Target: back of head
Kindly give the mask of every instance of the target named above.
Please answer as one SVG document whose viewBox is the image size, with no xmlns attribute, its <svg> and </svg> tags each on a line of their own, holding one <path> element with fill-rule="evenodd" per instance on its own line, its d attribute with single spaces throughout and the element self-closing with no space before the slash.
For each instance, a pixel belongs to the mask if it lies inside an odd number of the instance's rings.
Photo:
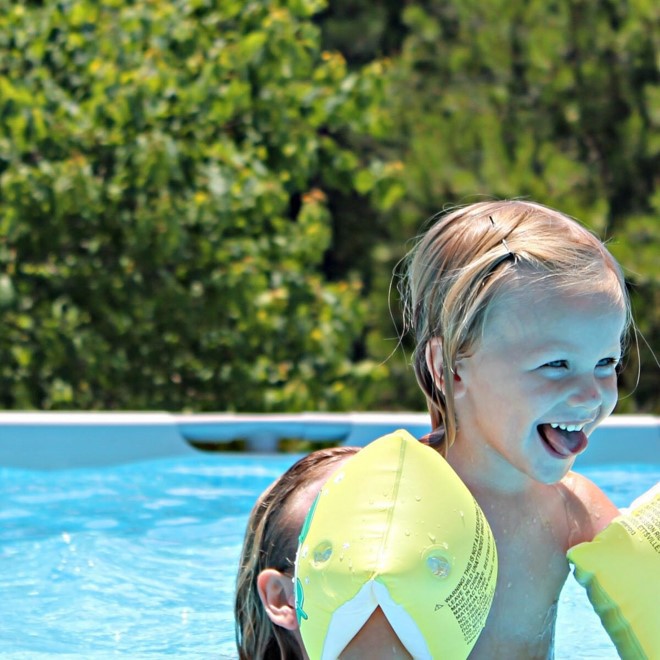
<svg viewBox="0 0 660 660">
<path fill-rule="evenodd" d="M 536 203 L 524 201 L 494 201 L 478 203 L 455 209 L 438 217 L 410 253 L 402 291 L 406 328 L 414 333 L 416 345 L 413 360 L 417 379 L 426 397 L 439 447 L 445 453 L 454 441 L 456 429 L 451 378 L 446 378 L 444 392 L 438 388 L 427 366 L 426 348 L 432 337 L 441 339 L 443 368 L 449 373 L 461 356 L 466 355 L 480 338 L 490 309 L 499 294 L 519 286 L 537 288 L 538 292 L 564 290 L 579 296 L 605 290 L 626 308 L 629 318 L 629 304 L 621 268 L 600 240 L 576 221 L 557 211 Z"/>
<path fill-rule="evenodd" d="M 303 521 L 294 519 L 290 514 L 294 498 L 301 489 L 326 475 L 335 464 L 358 451 L 356 447 L 336 447 L 313 452 L 295 463 L 260 496 L 250 514 L 239 566 L 236 589 L 235 608 L 236 642 L 241 660 L 279 660 L 302 658 L 301 651 L 298 643 L 290 631 L 273 624 L 268 617 L 258 593 L 257 578 L 261 571 L 270 568 L 292 575 L 300 530 Z"/>
<path fill-rule="evenodd" d="M 497 552 L 491 528 L 474 497 L 447 462 L 435 450 L 423 445 L 404 430 L 397 430 L 370 443 L 327 478 L 303 525 L 296 562 L 296 616 L 309 658 L 328 660 L 340 657 L 410 657 L 418 659 L 449 658 L 456 660 L 467 658 L 484 627 L 497 583 Z"/>
</svg>

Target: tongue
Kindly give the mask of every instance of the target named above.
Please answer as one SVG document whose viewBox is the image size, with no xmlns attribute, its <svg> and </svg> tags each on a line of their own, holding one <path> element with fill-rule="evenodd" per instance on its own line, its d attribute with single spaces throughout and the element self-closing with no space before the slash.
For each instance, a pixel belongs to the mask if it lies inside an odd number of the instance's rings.
<svg viewBox="0 0 660 660">
<path fill-rule="evenodd" d="M 548 424 L 539 425 L 539 432 L 550 448 L 563 457 L 567 457 L 581 453 L 586 449 L 588 442 L 586 434 L 581 431 L 568 431 L 558 428 L 554 428 Z"/>
</svg>

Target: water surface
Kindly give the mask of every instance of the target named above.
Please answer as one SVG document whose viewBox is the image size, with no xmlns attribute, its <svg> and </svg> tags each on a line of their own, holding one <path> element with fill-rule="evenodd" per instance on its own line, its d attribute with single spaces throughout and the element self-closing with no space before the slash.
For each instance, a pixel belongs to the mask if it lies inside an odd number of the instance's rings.
<svg viewBox="0 0 660 660">
<path fill-rule="evenodd" d="M 216 454 L 200 454 L 192 457 L 157 460 L 117 467 L 40 472 L 0 468 L 0 655 L 3 659 L 69 657 L 101 658 L 119 656 L 142 658 L 172 655 L 184 658 L 235 658 L 232 602 L 236 568 L 248 514 L 258 494 L 299 457 L 294 455 L 263 456 Z M 597 658 L 603 660 L 619 658 L 579 585 L 570 576 L 560 602 L 556 652 L 557 659 Z M 603 488 L 618 506 L 625 506 L 660 479 L 659 465 L 625 465 L 603 468 L 591 467 L 580 470 Z"/>
</svg>

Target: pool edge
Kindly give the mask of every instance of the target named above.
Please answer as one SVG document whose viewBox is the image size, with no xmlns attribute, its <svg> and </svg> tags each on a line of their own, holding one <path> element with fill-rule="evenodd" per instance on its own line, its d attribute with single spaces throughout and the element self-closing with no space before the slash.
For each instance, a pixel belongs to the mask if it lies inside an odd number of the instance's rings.
<svg viewBox="0 0 660 660">
<path fill-rule="evenodd" d="M 199 445 L 229 442 L 237 438 L 245 438 L 250 451 L 272 452 L 280 438 L 294 437 L 314 442 L 321 441 L 362 446 L 374 439 L 399 428 L 405 428 L 418 438 L 429 431 L 429 422 L 427 413 L 314 413 L 280 414 L 178 414 L 163 412 L 10 412 L 0 412 L 0 466 L 30 469 L 56 469 L 125 463 L 161 457 L 193 454 L 197 452 L 190 443 Z M 641 463 L 660 463 L 660 417 L 652 415 L 614 415 L 603 422 L 592 434 L 587 451 L 576 459 L 576 466 L 616 462 Z"/>
</svg>

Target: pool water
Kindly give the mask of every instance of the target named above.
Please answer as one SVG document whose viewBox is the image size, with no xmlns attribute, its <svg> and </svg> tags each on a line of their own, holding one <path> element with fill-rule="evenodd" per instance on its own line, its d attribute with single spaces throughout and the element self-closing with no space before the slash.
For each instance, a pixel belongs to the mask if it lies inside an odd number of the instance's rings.
<svg viewBox="0 0 660 660">
<path fill-rule="evenodd" d="M 258 456 L 250 455 L 204 454 L 191 457 L 159 460 L 109 468 L 80 469 L 43 472 L 0 468 L 0 658 L 102 658 L 119 655 L 135 658 L 173 655 L 188 658 L 235 658 L 233 619 L 233 595 L 236 567 L 248 514 L 258 494 L 299 457 L 294 455 Z M 613 659 L 618 657 L 579 585 L 570 576 L 560 602 L 555 657 Z M 580 470 L 599 484 L 619 506 L 626 506 L 660 479 L 660 465 L 627 465 L 585 468 Z"/>
</svg>

